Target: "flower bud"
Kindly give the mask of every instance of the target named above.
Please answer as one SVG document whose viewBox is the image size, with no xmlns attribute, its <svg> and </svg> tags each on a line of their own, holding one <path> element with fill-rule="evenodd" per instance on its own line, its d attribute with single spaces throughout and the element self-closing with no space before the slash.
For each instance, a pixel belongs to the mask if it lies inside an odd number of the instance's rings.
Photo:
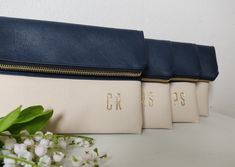
<svg viewBox="0 0 235 167">
<path fill-rule="evenodd" d="M 50 141 L 46 139 L 42 139 L 39 144 L 39 145 L 43 146 L 47 148 L 49 147 Z"/>
<path fill-rule="evenodd" d="M 34 141 L 31 139 L 25 139 L 24 142 L 25 145 L 30 147 L 31 146 L 35 145 L 34 144 Z"/>
<path fill-rule="evenodd" d="M 44 156 L 47 152 L 47 148 L 41 145 L 39 145 L 35 147 L 35 154 L 40 157 Z"/>
<path fill-rule="evenodd" d="M 49 156 L 45 155 L 43 156 L 39 159 L 38 166 L 43 167 L 50 167 L 51 165 L 51 158 Z"/>
<path fill-rule="evenodd" d="M 21 155 L 25 153 L 27 150 L 27 146 L 24 144 L 14 144 L 14 151 L 17 155 Z"/>
<path fill-rule="evenodd" d="M 53 155 L 53 160 L 56 162 L 61 162 L 63 159 L 65 155 L 61 152 L 54 152 Z"/>
<path fill-rule="evenodd" d="M 43 133 L 41 131 L 37 131 L 35 134 L 34 139 L 35 141 L 39 142 L 43 137 Z"/>
<path fill-rule="evenodd" d="M 19 134 L 20 134 L 22 140 L 24 140 L 30 137 L 28 136 L 30 135 L 28 131 L 26 130 L 22 130 L 22 132 L 21 130 Z"/>
<path fill-rule="evenodd" d="M 45 133 L 45 137 L 48 139 L 52 139 L 53 137 L 53 133 L 48 131 Z"/>
<path fill-rule="evenodd" d="M 5 140 L 4 143 L 4 147 L 3 145 L 4 149 L 11 150 L 14 148 L 14 144 L 16 143 L 16 139 L 14 138 L 9 138 Z"/>
<path fill-rule="evenodd" d="M 4 166 L 7 167 L 11 167 L 15 166 L 15 162 L 16 164 L 15 160 L 7 158 L 4 158 L 3 163 L 4 161 Z M 16 158 L 16 155 L 13 154 L 9 154 L 8 156 Z"/>
<path fill-rule="evenodd" d="M 67 144 L 63 137 L 59 137 L 61 138 L 58 138 L 58 144 L 62 149 L 66 149 L 67 145 Z"/>
</svg>

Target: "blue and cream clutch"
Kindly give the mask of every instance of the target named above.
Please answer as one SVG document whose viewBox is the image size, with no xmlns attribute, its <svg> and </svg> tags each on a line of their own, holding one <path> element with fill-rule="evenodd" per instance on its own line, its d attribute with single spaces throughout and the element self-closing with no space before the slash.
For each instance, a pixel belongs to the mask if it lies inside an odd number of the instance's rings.
<svg viewBox="0 0 235 167">
<path fill-rule="evenodd" d="M 200 61 L 201 69 L 200 78 L 196 85 L 197 97 L 199 112 L 201 116 L 208 116 L 209 114 L 208 93 L 209 95 L 209 82 L 215 80 L 219 73 L 218 71 L 218 67 L 216 58 L 216 54 L 214 46 L 197 45 L 199 59 Z"/>
<path fill-rule="evenodd" d="M 5 112 L 17 105 L 26 105 L 41 104 L 45 106 L 54 108 L 55 112 L 51 124 L 48 128 L 60 133 L 141 133 L 142 123 L 141 88 L 140 76 L 145 67 L 147 59 L 144 55 L 144 41 L 143 32 L 139 31 L 108 28 L 53 22 L 0 17 L 0 92 L 5 95 L 0 97 L 0 116 L 5 115 Z"/>
<path fill-rule="evenodd" d="M 173 77 L 171 80 L 171 96 L 172 106 L 173 122 L 199 122 L 199 113 L 196 92 L 196 83 L 200 76 L 200 64 L 196 46 L 193 44 L 188 43 L 172 42 L 173 62 Z"/>
<path fill-rule="evenodd" d="M 172 128 L 172 116 L 171 105 L 170 90 L 170 86 L 169 81 L 172 76 L 172 71 L 173 59 L 172 55 L 171 42 L 167 41 L 148 39 L 146 39 L 146 56 L 148 57 L 148 61 L 147 66 L 143 73 L 142 78 L 142 92 L 143 114 L 144 121 L 143 128 Z"/>
</svg>

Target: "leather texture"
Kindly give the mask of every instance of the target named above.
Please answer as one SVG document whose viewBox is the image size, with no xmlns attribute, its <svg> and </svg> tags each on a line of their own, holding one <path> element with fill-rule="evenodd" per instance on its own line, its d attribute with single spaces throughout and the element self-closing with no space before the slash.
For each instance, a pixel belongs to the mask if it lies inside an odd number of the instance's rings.
<svg viewBox="0 0 235 167">
<path fill-rule="evenodd" d="M 216 57 L 216 55 L 215 48 L 212 46 L 197 45 L 197 48 L 200 62 L 201 68 L 201 70 L 200 79 L 204 80 L 208 80 L 211 81 L 215 80 L 219 73 L 218 68 Z"/>
<path fill-rule="evenodd" d="M 199 57 L 197 53 L 197 48 L 194 44 L 188 43 L 172 42 L 173 56 L 173 74 L 175 78 L 180 78 L 199 79 L 200 75 L 200 70 L 201 72 L 200 66 Z"/>
<path fill-rule="evenodd" d="M 172 116 L 171 107 L 170 88 L 170 84 L 168 83 L 157 83 L 143 82 L 142 85 L 142 94 L 143 114 L 143 128 L 172 128 Z"/>
<path fill-rule="evenodd" d="M 154 78 L 158 79 L 169 80 L 172 76 L 173 70 L 172 72 L 173 61 L 171 45 L 171 42 L 169 41 L 157 40 L 149 39 L 145 39 L 146 45 L 146 54 L 148 58 L 148 62 L 145 70 L 144 71 L 142 76 L 148 78 Z"/>
<path fill-rule="evenodd" d="M 136 71 L 140 72 L 144 69 L 148 59 L 144 56 L 144 37 L 142 31 L 128 30 L 109 28 L 91 26 L 63 23 L 44 21 L 21 19 L 0 17 L 0 63 L 4 63 L 30 65 L 38 65 L 67 67 L 71 68 L 112 70 L 117 71 Z"/>
<path fill-rule="evenodd" d="M 173 122 L 198 122 L 199 120 L 199 114 L 197 98 L 196 91 L 196 83 L 188 82 L 172 82 L 170 86 L 172 110 L 172 116 Z"/>
<path fill-rule="evenodd" d="M 200 116 L 209 116 L 209 83 L 207 82 L 197 82 L 196 85 L 196 91 L 198 106 Z"/>
<path fill-rule="evenodd" d="M 40 104 L 47 108 L 53 108 L 54 112 L 53 116 L 49 123 L 48 130 L 58 133 L 140 133 L 142 128 L 142 116 L 141 93 L 141 81 L 117 81 L 95 80 L 65 79 L 19 76 L 5 75 L 0 75 L 0 91 L 2 95 L 0 98 L 1 103 L 0 108 L 0 117 L 5 115 L 17 106 L 22 105 L 26 107 L 31 105 Z"/>
</svg>

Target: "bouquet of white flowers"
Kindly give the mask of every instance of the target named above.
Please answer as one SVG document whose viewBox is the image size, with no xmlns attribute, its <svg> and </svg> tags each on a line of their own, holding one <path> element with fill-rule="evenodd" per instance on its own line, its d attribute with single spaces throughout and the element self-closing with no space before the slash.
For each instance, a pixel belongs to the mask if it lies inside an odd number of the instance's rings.
<svg viewBox="0 0 235 167">
<path fill-rule="evenodd" d="M 22 110 L 20 106 L 6 116 L 0 119 L 0 154 L 1 166 L 6 167 L 44 167 L 57 166 L 61 167 L 66 166 L 65 163 L 66 155 L 70 147 L 83 147 L 87 148 L 94 145 L 94 139 L 89 137 L 77 135 L 65 134 L 67 135 L 57 134 L 53 134 L 52 132 L 48 132 L 44 133 L 40 131 L 46 124 L 53 114 L 53 110 L 44 111 L 44 108 L 41 106 L 32 106 Z M 98 167 L 103 160 L 107 159 L 107 155 L 105 154 L 100 155 L 97 148 L 92 148 L 94 149 L 86 150 L 82 155 L 73 155 L 69 158 L 71 161 L 71 165 L 75 167 L 83 166 Z"/>
</svg>

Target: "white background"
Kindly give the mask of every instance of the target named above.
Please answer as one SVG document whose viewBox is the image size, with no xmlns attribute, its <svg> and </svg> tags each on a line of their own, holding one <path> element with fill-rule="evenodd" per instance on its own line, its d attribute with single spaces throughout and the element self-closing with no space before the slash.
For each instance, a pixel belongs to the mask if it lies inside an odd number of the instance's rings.
<svg viewBox="0 0 235 167">
<path fill-rule="evenodd" d="M 65 22 L 103 26 L 143 30 L 147 38 L 165 39 L 186 42 L 192 42 L 200 44 L 212 45 L 216 46 L 218 64 L 220 73 L 216 81 L 211 85 L 210 100 L 210 107 L 211 111 L 218 112 L 235 117 L 235 64 L 235 0 L 0 0 L 0 15 L 3 16 L 38 19 Z"/>
</svg>

